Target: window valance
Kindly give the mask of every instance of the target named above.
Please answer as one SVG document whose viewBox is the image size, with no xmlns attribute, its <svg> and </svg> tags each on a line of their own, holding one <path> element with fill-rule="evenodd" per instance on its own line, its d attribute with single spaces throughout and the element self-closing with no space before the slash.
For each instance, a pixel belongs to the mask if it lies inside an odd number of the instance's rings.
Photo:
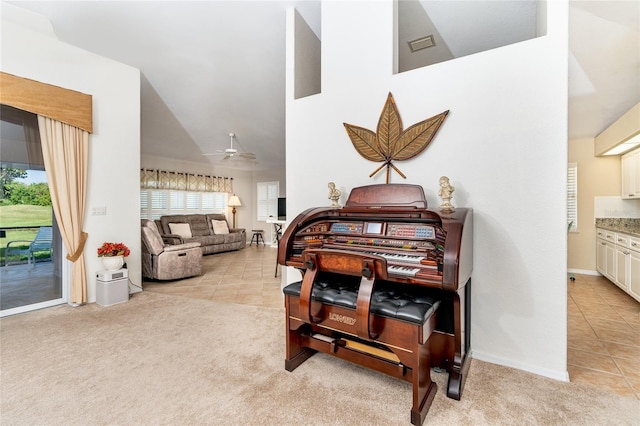
<svg viewBox="0 0 640 426">
<path fill-rule="evenodd" d="M 0 73 L 0 103 L 43 116 L 48 117 L 92 133 L 92 96 L 71 90 L 1 72 Z"/>
<path fill-rule="evenodd" d="M 140 174 L 140 187 L 144 189 L 166 189 L 190 191 L 203 192 L 222 192 L 233 193 L 233 178 L 195 174 L 183 172 L 177 172 L 147 169 L 141 169 Z"/>
</svg>

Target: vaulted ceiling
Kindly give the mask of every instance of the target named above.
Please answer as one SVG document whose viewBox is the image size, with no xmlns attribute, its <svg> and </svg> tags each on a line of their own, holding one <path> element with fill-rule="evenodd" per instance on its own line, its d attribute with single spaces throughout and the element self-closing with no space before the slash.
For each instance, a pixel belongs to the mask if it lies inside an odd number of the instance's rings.
<svg viewBox="0 0 640 426">
<path fill-rule="evenodd" d="M 59 40 L 137 68 L 141 70 L 141 154 L 208 163 L 214 158 L 201 155 L 229 147 L 229 133 L 234 132 L 241 147 L 257 154 L 259 169 L 284 167 L 285 121 L 285 9 L 294 5 L 320 40 L 320 1 L 295 1 L 18 1 L 2 1 L 2 5 L 8 4 L 47 16 Z M 639 1 L 571 1 L 570 6 L 570 57 L 569 130 L 571 138 L 594 137 L 640 100 L 640 74 Z M 414 32 L 406 31 L 404 44 L 425 28 L 425 17 L 444 41 L 450 57 L 473 53 L 471 45 L 491 39 L 494 47 L 530 38 L 535 29 L 536 1 L 466 1 L 454 2 L 424 0 L 414 3 L 420 6 L 422 21 Z"/>
</svg>

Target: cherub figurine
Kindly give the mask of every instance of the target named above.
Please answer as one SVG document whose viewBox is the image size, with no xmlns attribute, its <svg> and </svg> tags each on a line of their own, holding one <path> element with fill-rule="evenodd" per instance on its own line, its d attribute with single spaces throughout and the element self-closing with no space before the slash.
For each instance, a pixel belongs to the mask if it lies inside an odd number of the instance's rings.
<svg viewBox="0 0 640 426">
<path fill-rule="evenodd" d="M 451 210 L 454 208 L 450 201 L 452 199 L 452 195 L 455 189 L 450 183 L 448 177 L 442 176 L 439 181 L 440 188 L 438 194 L 442 199 L 443 202 L 440 206 L 441 209 L 446 210 Z"/>
<path fill-rule="evenodd" d="M 329 182 L 328 186 L 329 190 L 329 194 L 328 197 L 332 202 L 331 206 L 334 207 L 340 207 L 339 203 L 338 202 L 341 195 L 341 192 L 335 187 L 335 183 L 333 182 Z"/>
</svg>

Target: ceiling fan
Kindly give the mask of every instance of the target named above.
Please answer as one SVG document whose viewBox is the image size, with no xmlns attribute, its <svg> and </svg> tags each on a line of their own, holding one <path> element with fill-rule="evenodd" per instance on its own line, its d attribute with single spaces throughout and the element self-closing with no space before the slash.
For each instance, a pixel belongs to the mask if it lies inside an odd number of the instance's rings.
<svg viewBox="0 0 640 426">
<path fill-rule="evenodd" d="M 256 156 L 254 153 L 248 152 L 244 149 L 236 139 L 236 143 L 242 148 L 242 151 L 237 150 L 234 146 L 235 133 L 229 133 L 230 141 L 230 146 L 224 150 L 218 150 L 214 153 L 206 153 L 201 155 L 206 156 L 223 156 L 222 160 L 255 160 Z"/>
</svg>

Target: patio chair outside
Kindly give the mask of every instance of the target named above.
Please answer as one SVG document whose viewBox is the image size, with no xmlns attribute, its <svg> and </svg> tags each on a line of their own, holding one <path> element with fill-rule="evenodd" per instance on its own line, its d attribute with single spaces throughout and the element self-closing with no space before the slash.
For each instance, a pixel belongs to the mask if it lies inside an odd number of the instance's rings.
<svg viewBox="0 0 640 426">
<path fill-rule="evenodd" d="M 35 252 L 47 252 L 50 260 L 52 255 L 52 242 L 53 236 L 52 227 L 48 226 L 40 227 L 33 241 L 19 240 L 9 241 L 6 246 L 5 253 L 5 266 L 9 265 L 9 257 L 16 255 L 27 255 L 27 263 L 35 265 Z M 28 246 L 24 247 L 26 243 Z"/>
</svg>

